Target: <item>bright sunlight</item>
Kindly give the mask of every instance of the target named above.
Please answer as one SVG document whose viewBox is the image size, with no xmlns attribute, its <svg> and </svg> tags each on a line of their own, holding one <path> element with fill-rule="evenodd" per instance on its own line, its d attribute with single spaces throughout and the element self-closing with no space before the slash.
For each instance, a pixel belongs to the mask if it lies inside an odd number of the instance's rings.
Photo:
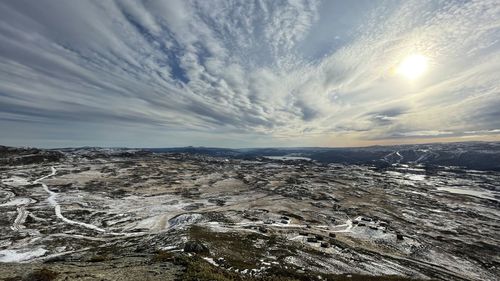
<svg viewBox="0 0 500 281">
<path fill-rule="evenodd" d="M 411 80 L 415 80 L 421 76 L 427 71 L 428 65 L 428 58 L 422 55 L 418 54 L 415 54 L 408 56 L 401 62 L 396 71 L 396 73 L 402 75 Z"/>
</svg>

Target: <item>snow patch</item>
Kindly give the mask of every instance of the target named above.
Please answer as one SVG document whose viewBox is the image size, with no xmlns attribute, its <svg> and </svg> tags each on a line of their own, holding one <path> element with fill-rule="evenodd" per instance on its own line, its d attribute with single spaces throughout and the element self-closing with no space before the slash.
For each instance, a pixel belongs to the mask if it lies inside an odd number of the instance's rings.
<svg viewBox="0 0 500 281">
<path fill-rule="evenodd" d="M 25 178 L 24 178 L 17 176 L 11 176 L 13 177 L 2 180 L 2 183 L 11 186 L 21 186 L 30 184 L 30 182 Z"/>
<path fill-rule="evenodd" d="M 212 259 L 214 258 L 208 257 L 204 257 L 202 258 L 211 264 L 215 266 L 220 266 Z"/>
<path fill-rule="evenodd" d="M 18 197 L 20 198 L 16 198 L 8 202 L 1 204 L 0 203 L 0 207 L 16 206 L 21 205 L 26 205 L 34 202 L 36 201 L 30 198 Z"/>
<path fill-rule="evenodd" d="M 169 227 L 172 228 L 181 228 L 190 225 L 199 221 L 202 219 L 202 215 L 197 213 L 193 213 L 195 214 L 182 214 L 173 218 L 168 221 L 169 223 Z"/>
<path fill-rule="evenodd" d="M 479 191 L 480 190 L 474 190 L 466 188 L 454 187 L 437 187 L 438 192 L 439 191 L 445 191 L 450 193 L 466 195 L 492 200 L 499 201 L 499 200 L 495 198 L 495 193 L 492 191 L 487 190 L 483 190 Z"/>
<path fill-rule="evenodd" d="M 0 262 L 21 262 L 30 260 L 44 255 L 47 251 L 46 249 L 40 248 L 39 249 L 31 250 L 26 249 L 20 250 L 0 250 Z"/>
</svg>

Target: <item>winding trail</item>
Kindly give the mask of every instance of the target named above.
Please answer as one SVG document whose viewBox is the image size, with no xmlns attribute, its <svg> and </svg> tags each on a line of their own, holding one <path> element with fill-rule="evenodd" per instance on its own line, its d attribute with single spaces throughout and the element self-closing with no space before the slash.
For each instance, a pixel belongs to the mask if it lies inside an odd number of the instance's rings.
<svg viewBox="0 0 500 281">
<path fill-rule="evenodd" d="M 15 231 L 23 231 L 25 228 L 24 223 L 29 213 L 30 212 L 26 210 L 26 206 L 36 201 L 30 198 L 20 197 L 16 198 L 14 193 L 9 191 L 2 191 L 8 194 L 6 199 L 11 201 L 7 201 L 6 203 L 0 204 L 0 207 L 15 206 L 17 206 L 17 216 L 13 223 L 13 224 L 10 228 Z"/>
<path fill-rule="evenodd" d="M 68 224 L 77 225 L 89 229 L 109 235 L 114 236 L 123 236 L 130 237 L 146 235 L 148 232 L 137 232 L 129 233 L 125 232 L 121 233 L 113 232 L 109 232 L 104 229 L 94 225 L 90 224 L 69 219 L 64 216 L 61 211 L 61 205 L 56 201 L 58 194 L 50 190 L 46 184 L 41 181 L 49 177 L 54 176 L 57 172 L 56 168 L 51 166 L 51 173 L 38 179 L 33 182 L 35 184 L 41 184 L 43 188 L 49 195 L 47 199 L 50 205 L 54 207 L 56 217 Z"/>
<path fill-rule="evenodd" d="M 105 232 L 105 230 L 94 225 L 76 221 L 64 217 L 61 211 L 61 207 L 57 202 L 56 197 L 57 199 L 57 193 L 54 192 L 49 189 L 47 185 L 40 181 L 49 177 L 54 176 L 57 172 L 57 170 L 53 167 L 51 167 L 51 174 L 48 175 L 40 178 L 34 181 L 33 183 L 40 183 L 45 191 L 50 195 L 47 199 L 50 205 L 54 207 L 56 216 L 63 221 L 69 224 L 77 225 L 90 229 L 100 232 Z"/>
<path fill-rule="evenodd" d="M 12 226 L 11 227 L 12 230 L 17 231 L 22 231 L 26 227 L 23 225 L 28 215 L 28 211 L 26 209 L 25 205 L 20 205 L 22 206 L 17 207 L 17 210 L 18 214 Z"/>
</svg>

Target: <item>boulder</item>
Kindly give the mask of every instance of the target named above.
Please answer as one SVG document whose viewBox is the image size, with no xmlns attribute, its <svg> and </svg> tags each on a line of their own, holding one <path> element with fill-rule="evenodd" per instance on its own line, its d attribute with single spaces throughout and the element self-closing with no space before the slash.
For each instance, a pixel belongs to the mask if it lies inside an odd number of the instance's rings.
<svg viewBox="0 0 500 281">
<path fill-rule="evenodd" d="M 209 250 L 207 246 L 198 241 L 188 241 L 184 246 L 184 252 L 202 254 L 209 254 Z"/>
</svg>

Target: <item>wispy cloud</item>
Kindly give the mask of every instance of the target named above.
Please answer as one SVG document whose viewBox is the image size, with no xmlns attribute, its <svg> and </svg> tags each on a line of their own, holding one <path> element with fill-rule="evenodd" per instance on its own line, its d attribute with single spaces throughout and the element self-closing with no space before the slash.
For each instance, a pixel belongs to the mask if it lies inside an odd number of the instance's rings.
<svg viewBox="0 0 500 281">
<path fill-rule="evenodd" d="M 395 138 L 448 137 L 470 136 L 474 131 L 495 134 L 500 127 L 500 6 L 496 0 L 467 1 L 306 1 L 56 1 L 5 1 L 0 4 L 0 125 L 3 141 L 9 143 L 56 146 L 63 144 L 133 145 L 144 146 L 201 144 L 227 146 L 278 145 L 336 145 Z M 431 62 L 428 73 L 416 81 L 409 81 L 394 74 L 394 69 L 404 57 L 414 53 L 424 54 Z"/>
</svg>

